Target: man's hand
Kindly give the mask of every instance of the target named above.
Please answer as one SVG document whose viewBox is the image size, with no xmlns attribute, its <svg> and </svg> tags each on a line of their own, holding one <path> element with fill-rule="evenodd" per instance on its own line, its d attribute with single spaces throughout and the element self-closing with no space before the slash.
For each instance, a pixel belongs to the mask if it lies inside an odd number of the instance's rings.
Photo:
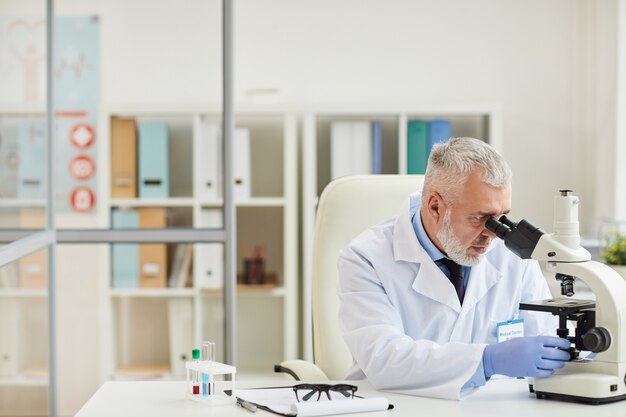
<svg viewBox="0 0 626 417">
<path fill-rule="evenodd" d="M 514 377 L 530 377 L 543 378 L 552 375 L 555 369 L 562 368 L 570 358 L 570 353 L 561 349 L 567 349 L 572 345 L 569 341 L 563 338 L 548 336 L 517 337 L 501 343 L 489 345 L 485 348 L 483 356 L 483 364 L 486 378 L 490 378 L 494 373 Z"/>
</svg>

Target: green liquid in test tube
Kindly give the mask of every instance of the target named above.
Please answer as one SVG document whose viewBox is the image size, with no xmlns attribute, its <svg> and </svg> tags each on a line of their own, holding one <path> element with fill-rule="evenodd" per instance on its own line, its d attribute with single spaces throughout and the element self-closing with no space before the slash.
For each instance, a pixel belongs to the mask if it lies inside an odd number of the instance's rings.
<svg viewBox="0 0 626 417">
<path fill-rule="evenodd" d="M 202 345 L 202 360 L 211 363 L 215 360 L 215 343 L 205 341 Z M 204 397 L 214 394 L 214 390 L 213 375 L 209 375 L 203 372 L 202 377 L 202 393 Z"/>
</svg>

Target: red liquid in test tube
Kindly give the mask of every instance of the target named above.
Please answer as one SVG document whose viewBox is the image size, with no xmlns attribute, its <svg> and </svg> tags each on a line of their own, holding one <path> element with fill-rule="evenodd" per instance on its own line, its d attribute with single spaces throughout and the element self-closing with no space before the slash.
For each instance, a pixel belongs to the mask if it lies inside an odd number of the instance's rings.
<svg viewBox="0 0 626 417">
<path fill-rule="evenodd" d="M 195 395 L 199 395 L 200 393 L 200 388 L 199 371 L 195 370 L 191 370 L 192 374 L 191 376 L 192 380 L 192 394 Z M 192 352 L 192 358 L 194 362 L 199 363 L 200 357 L 200 350 L 198 349 L 193 349 Z"/>
</svg>

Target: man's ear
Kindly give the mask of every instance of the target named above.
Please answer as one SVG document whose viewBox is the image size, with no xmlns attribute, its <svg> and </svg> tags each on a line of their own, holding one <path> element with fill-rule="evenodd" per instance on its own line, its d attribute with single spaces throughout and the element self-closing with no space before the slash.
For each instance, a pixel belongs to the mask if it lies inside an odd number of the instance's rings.
<svg viewBox="0 0 626 417">
<path fill-rule="evenodd" d="M 436 224 L 443 220 L 445 212 L 445 204 L 442 198 L 439 193 L 435 192 L 431 192 L 428 196 L 427 201 L 427 208 L 428 214 Z"/>
</svg>

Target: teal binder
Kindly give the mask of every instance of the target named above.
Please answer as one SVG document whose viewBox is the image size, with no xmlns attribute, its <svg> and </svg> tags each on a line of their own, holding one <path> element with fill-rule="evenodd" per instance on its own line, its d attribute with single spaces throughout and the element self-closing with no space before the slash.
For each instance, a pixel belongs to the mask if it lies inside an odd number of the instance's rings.
<svg viewBox="0 0 626 417">
<path fill-rule="evenodd" d="M 167 125 L 162 122 L 140 122 L 139 125 L 138 150 L 139 168 L 139 197 L 144 198 L 165 198 L 169 197 L 169 163 L 168 159 L 169 151 L 168 134 Z"/>
<path fill-rule="evenodd" d="M 372 122 L 372 171 L 371 169 L 372 174 L 382 174 L 382 121 L 376 120 Z"/>
<path fill-rule="evenodd" d="M 139 245 L 132 243 L 117 243 L 112 245 L 112 288 L 139 288 Z M 112 227 L 115 229 L 134 229 L 139 228 L 139 216 L 137 211 L 133 210 L 114 210 L 112 213 Z"/>
<path fill-rule="evenodd" d="M 19 158 L 18 173 L 17 196 L 20 198 L 43 199 L 45 195 L 44 171 L 46 166 L 45 149 L 45 137 L 44 120 L 38 121 L 29 121 L 20 123 L 18 129 L 18 154 Z"/>
<path fill-rule="evenodd" d="M 428 136 L 428 153 L 429 155 L 432 149 L 435 144 L 445 142 L 449 140 L 452 134 L 451 124 L 449 120 L 443 119 L 437 119 L 429 122 L 428 125 L 429 129 Z"/>
<path fill-rule="evenodd" d="M 428 158 L 428 139 L 427 122 L 420 120 L 411 120 L 408 122 L 407 135 L 407 174 L 424 174 L 425 172 Z"/>
</svg>

